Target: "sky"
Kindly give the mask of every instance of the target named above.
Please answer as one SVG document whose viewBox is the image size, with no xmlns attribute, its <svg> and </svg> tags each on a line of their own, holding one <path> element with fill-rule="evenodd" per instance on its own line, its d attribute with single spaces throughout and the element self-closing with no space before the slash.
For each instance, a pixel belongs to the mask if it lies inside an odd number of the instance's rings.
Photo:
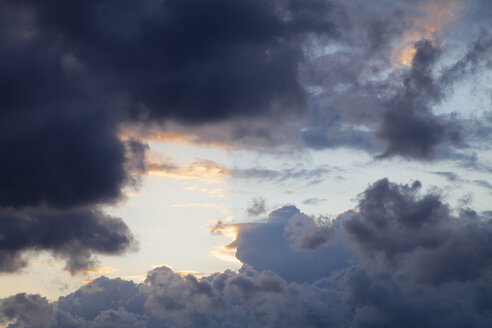
<svg viewBox="0 0 492 328">
<path fill-rule="evenodd" d="M 492 321 L 492 149 L 492 2 L 485 0 L 209 0 L 155 0 L 25 1 L 0 0 L 0 328 L 200 327 L 488 327 Z"/>
</svg>

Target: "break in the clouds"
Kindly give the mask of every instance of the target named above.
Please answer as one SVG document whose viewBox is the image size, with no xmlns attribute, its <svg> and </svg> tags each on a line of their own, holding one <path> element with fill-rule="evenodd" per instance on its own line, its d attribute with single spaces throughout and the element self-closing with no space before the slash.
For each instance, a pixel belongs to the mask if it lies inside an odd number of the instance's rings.
<svg viewBox="0 0 492 328">
<path fill-rule="evenodd" d="M 489 217 L 482 217 L 470 209 L 464 209 L 455 217 L 437 193 L 421 193 L 421 183 L 416 181 L 409 185 L 399 185 L 383 179 L 372 184 L 360 195 L 357 209 L 340 215 L 334 220 L 317 221 L 303 214 L 294 206 L 285 206 L 271 213 L 266 221 L 239 227 L 235 243 L 238 258 L 245 264 L 239 272 L 225 271 L 200 278 L 190 275 L 183 276 L 166 267 L 157 268 L 148 273 L 146 280 L 139 284 L 119 279 L 100 278 L 53 303 L 38 295 L 19 294 L 0 301 L 0 318 L 4 323 L 11 322 L 13 327 L 35 327 L 42 322 L 44 327 L 208 327 L 395 327 L 460 327 L 464 326 L 487 327 L 492 317 L 490 279 L 492 230 Z M 253 257 L 246 256 L 253 253 L 260 253 Z"/>
<path fill-rule="evenodd" d="M 136 247 L 135 238 L 122 219 L 106 215 L 102 208 L 122 201 L 127 188 L 137 187 L 142 173 L 151 172 L 196 178 L 204 173 L 274 182 L 301 178 L 312 184 L 322 180 L 331 168 L 325 166 L 276 170 L 260 168 L 230 168 L 199 160 L 186 167 L 145 161 L 149 146 L 124 131 L 155 129 L 162 135 L 187 134 L 186 140 L 273 152 L 289 147 L 325 150 L 343 147 L 367 152 L 379 159 L 397 157 L 416 160 L 459 159 L 470 169 L 486 168 L 475 151 L 486 148 L 492 126 L 488 106 L 483 113 L 473 113 L 477 101 L 470 94 L 469 109 L 448 108 L 457 88 L 471 82 L 482 84 L 491 67 L 490 5 L 488 1 L 402 1 L 254 0 L 166 0 L 22 1 L 0 0 L 0 226 L 0 272 L 15 272 L 28 264 L 31 254 L 45 251 L 66 261 L 66 269 L 73 273 L 95 266 L 97 254 L 119 255 Z M 424 326 L 487 326 L 491 319 L 491 219 L 466 208 L 456 215 L 437 193 L 421 193 L 420 184 L 398 185 L 382 179 L 360 194 L 357 208 L 331 220 L 311 218 L 292 205 L 272 211 L 266 219 L 255 223 L 217 226 L 216 231 L 233 227 L 236 239 L 228 246 L 245 265 L 240 272 L 223 272 L 199 279 L 192 276 L 183 277 L 164 267 L 152 270 L 143 284 L 101 278 L 52 304 L 40 296 L 21 294 L 1 300 L 0 321 L 13 327 L 90 327 L 119 326 L 140 327 L 329 326 L 365 327 Z M 260 216 L 267 207 L 259 201 L 249 211 Z M 476 178 L 470 182 L 491 189 L 488 181 Z M 149 135 L 134 133 L 144 139 Z"/>
<path fill-rule="evenodd" d="M 19 235 L 15 245 L 4 240 L 1 251 L 13 255 L 23 251 L 46 250 L 54 253 L 65 244 L 79 244 L 78 249 L 88 253 L 107 253 L 106 247 L 93 247 L 69 233 L 62 244 L 49 244 L 40 240 L 57 239 L 51 224 L 56 221 L 58 213 L 86 213 L 88 234 L 102 242 L 115 241 L 109 253 L 118 253 L 128 249 L 128 243 L 113 239 L 112 231 L 99 227 L 111 225 L 113 221 L 91 220 L 102 206 L 116 203 L 123 198 L 125 188 L 138 185 L 138 176 L 145 171 L 145 145 L 135 140 L 122 141 L 121 126 L 141 122 L 145 124 L 162 123 L 170 120 L 188 124 L 222 121 L 235 118 L 271 117 L 277 115 L 296 117 L 306 109 L 307 95 L 300 81 L 298 67 L 304 59 L 303 45 L 308 35 L 334 36 L 336 28 L 327 16 L 333 9 L 332 3 L 320 1 L 216 1 L 211 3 L 199 1 L 99 1 L 79 2 L 53 1 L 42 2 L 1 0 L 0 75 L 0 201 L 1 213 Z M 0 271 L 12 271 L 18 264 L 0 265 Z M 77 224 L 77 216 L 67 215 L 67 221 Z M 52 219 L 44 217 L 48 213 L 55 213 Z M 20 257 L 12 263 L 24 263 Z M 28 220 L 10 218 L 27 216 Z"/>
</svg>

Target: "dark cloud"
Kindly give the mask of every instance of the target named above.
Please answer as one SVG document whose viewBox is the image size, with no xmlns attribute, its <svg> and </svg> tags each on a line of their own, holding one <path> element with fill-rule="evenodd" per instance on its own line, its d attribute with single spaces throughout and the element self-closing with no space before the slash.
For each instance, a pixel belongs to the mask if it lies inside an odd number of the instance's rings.
<svg viewBox="0 0 492 328">
<path fill-rule="evenodd" d="M 420 182 L 416 181 L 411 185 L 396 185 L 383 178 L 371 186 L 361 195 L 358 214 L 345 221 L 344 226 L 354 245 L 363 256 L 362 262 L 366 261 L 380 270 L 388 272 L 396 271 L 402 275 L 408 275 L 419 281 L 437 285 L 450 282 L 475 282 L 485 279 L 492 264 L 488 259 L 488 255 L 492 250 L 484 240 L 492 239 L 490 221 L 479 217 L 475 211 L 469 209 L 461 210 L 459 218 L 452 215 L 448 205 L 442 202 L 438 194 L 419 195 Z"/>
<path fill-rule="evenodd" d="M 0 272 L 13 272 L 28 264 L 25 256 L 28 252 L 45 250 L 51 252 L 54 256 L 67 260 L 66 269 L 72 273 L 97 265 L 92 253 L 98 253 L 112 255 L 119 254 L 134 247 L 135 243 L 134 237 L 121 219 L 105 215 L 99 211 L 89 209 L 67 210 L 57 210 L 40 208 L 20 210 L 6 209 L 0 210 L 0 217 L 2 224 L 0 228 L 1 239 L 0 244 Z"/>
<path fill-rule="evenodd" d="M 386 104 L 387 109 L 383 115 L 383 121 L 378 136 L 387 141 L 387 149 L 380 157 L 386 157 L 396 155 L 425 159 L 431 159 L 434 155 L 434 149 L 441 144 L 461 145 L 462 139 L 461 131 L 463 128 L 458 120 L 452 116 L 440 116 L 433 114 L 431 107 L 443 101 L 443 100 L 457 82 L 461 81 L 481 67 L 492 45 L 492 41 L 488 35 L 482 34 L 476 41 L 470 45 L 467 53 L 453 64 L 445 68 L 443 72 L 436 77 L 433 72 L 435 68 L 442 51 L 441 47 L 435 43 L 425 40 L 415 43 L 416 53 L 413 59 L 411 68 L 403 77 L 403 88 L 396 93 Z"/>
<path fill-rule="evenodd" d="M 2 109 L 0 116 L 0 125 L 1 133 L 0 150 L 3 155 L 0 160 L 0 205 L 18 207 L 44 204 L 60 207 L 64 207 L 117 201 L 121 196 L 121 187 L 126 183 L 128 176 L 123 167 L 125 159 L 125 148 L 116 135 L 116 130 L 109 118 L 108 114 L 95 108 L 84 108 L 91 105 L 85 102 L 79 103 L 79 91 L 72 90 L 69 74 L 64 71 L 59 62 L 59 55 L 52 53 L 54 45 L 41 41 L 12 46 L 2 38 L 1 86 L 0 105 Z M 71 93 L 75 93 L 74 99 L 70 99 Z M 34 59 L 29 57 L 35 53 Z"/>
<path fill-rule="evenodd" d="M 454 144 L 460 142 L 460 137 L 458 123 L 453 121 L 447 122 L 446 117 L 438 117 L 432 113 L 430 105 L 441 98 L 441 90 L 434 82 L 431 76 L 431 70 L 441 50 L 428 41 L 423 41 L 416 44 L 416 54 L 413 60 L 412 67 L 408 74 L 404 79 L 404 88 L 388 102 L 388 109 L 383 115 L 383 121 L 378 136 L 387 141 L 387 148 L 381 157 L 387 157 L 397 155 L 426 159 L 431 158 L 434 150 L 437 145 L 447 142 Z"/>
<path fill-rule="evenodd" d="M 210 3 L 191 0 L 185 1 L 163 1 L 150 0 L 142 2 L 105 0 L 73 4 L 60 1 L 41 3 L 34 1 L 23 3 L 22 12 L 31 14 L 36 33 L 62 41 L 63 49 L 57 50 L 72 53 L 74 58 L 101 87 L 120 97 L 133 117 L 160 120 L 172 118 L 182 121 L 195 123 L 218 120 L 234 116 L 244 116 L 261 114 L 274 109 L 298 111 L 303 106 L 305 94 L 298 80 L 297 66 L 303 57 L 300 36 L 311 32 L 333 34 L 334 26 L 322 15 L 331 8 L 328 2 L 320 1 L 254 1 L 242 2 L 226 0 Z"/>
<path fill-rule="evenodd" d="M 261 197 L 257 197 L 252 199 L 250 204 L 246 210 L 247 214 L 251 216 L 257 216 L 263 214 L 267 211 L 266 206 L 266 201 L 265 199 Z"/>
<path fill-rule="evenodd" d="M 7 237 L 0 249 L 2 271 L 12 271 L 24 265 L 26 260 L 20 254 L 27 250 L 47 250 L 57 255 L 66 252 L 58 247 L 77 245 L 67 248 L 73 257 L 68 266 L 72 271 L 88 264 L 93 252 L 120 254 L 129 247 L 129 234 L 123 221 L 113 233 L 106 229 L 110 221 L 101 219 L 100 207 L 121 201 L 124 187 L 138 185 L 138 177 L 146 171 L 145 160 L 146 145 L 135 139 L 122 141 L 121 126 L 132 122 L 157 123 L 172 120 L 193 124 L 222 121 L 232 118 L 267 117 L 280 112 L 286 116 L 297 115 L 305 109 L 306 95 L 298 77 L 298 66 L 304 60 L 303 45 L 309 33 L 332 36 L 336 30 L 325 15 L 333 9 L 330 3 L 322 1 L 235 1 L 225 0 L 206 4 L 199 1 L 168 1 L 150 0 L 141 2 L 104 0 L 75 3 L 54 0 L 41 3 L 36 1 L 21 2 L 2 0 L 0 4 L 3 19 L 0 28 L 0 153 L 0 212 L 8 218 L 8 228 L 22 236 L 17 244 Z M 79 226 L 85 213 L 87 224 L 81 237 L 71 234 L 71 225 Z M 46 240 L 59 240 L 59 235 L 66 236 L 63 242 L 48 244 Z M 112 238 L 121 234 L 125 239 Z"/>
</svg>

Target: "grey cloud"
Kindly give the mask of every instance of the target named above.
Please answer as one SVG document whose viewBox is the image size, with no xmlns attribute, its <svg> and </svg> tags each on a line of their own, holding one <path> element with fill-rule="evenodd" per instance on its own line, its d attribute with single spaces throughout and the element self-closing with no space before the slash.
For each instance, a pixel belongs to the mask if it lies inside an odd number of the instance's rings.
<svg viewBox="0 0 492 328">
<path fill-rule="evenodd" d="M 138 122 L 151 125 L 173 120 L 190 126 L 205 123 L 270 118 L 281 112 L 283 117 L 297 117 L 305 111 L 306 95 L 299 79 L 298 66 L 304 59 L 303 44 L 310 33 L 331 37 L 335 34 L 335 28 L 326 15 L 334 8 L 328 1 L 221 1 L 205 4 L 200 1 L 169 1 L 149 0 L 138 2 L 105 0 L 74 3 L 0 0 L 1 10 L 5 17 L 0 28 L 1 39 L 0 90 L 0 212 L 15 218 L 52 212 L 56 217 L 36 221 L 35 226 L 42 233 L 59 231 L 47 225 L 57 220 L 59 211 L 74 213 L 73 226 L 79 225 L 78 215 L 86 210 L 88 224 L 97 223 L 92 232 L 84 231 L 103 244 L 110 233 L 98 234 L 101 226 L 93 216 L 104 205 L 118 203 L 123 197 L 123 188 L 138 184 L 139 176 L 145 169 L 145 145 L 137 140 L 121 141 L 120 127 Z M 2 271 L 12 271 L 26 264 L 23 249 L 45 250 L 64 256 L 64 249 L 56 250 L 56 245 L 34 241 L 41 239 L 59 240 L 59 236 L 36 236 L 37 231 L 24 226 L 22 220 L 9 220 L 10 229 L 34 234 L 23 238 L 24 245 L 9 246 L 5 243 L 0 251 Z M 95 246 L 85 249 L 81 242 L 70 267 L 86 266 Z M 118 254 L 128 249 L 126 241 L 117 241 L 109 253 Z M 59 228 L 67 228 L 67 236 L 72 236 L 72 245 L 80 242 L 69 228 L 70 224 L 62 223 Z"/>
<path fill-rule="evenodd" d="M 181 165 L 169 159 L 165 162 L 149 162 L 146 166 L 149 171 L 160 172 L 178 175 L 182 173 L 192 175 L 197 178 L 200 178 L 194 171 L 198 168 L 207 170 L 211 169 L 219 176 L 229 176 L 234 179 L 254 179 L 260 182 L 264 181 L 280 183 L 284 183 L 290 180 L 300 180 L 312 184 L 316 184 L 322 181 L 322 179 L 330 173 L 341 169 L 324 165 L 313 168 L 306 168 L 302 165 L 297 165 L 291 168 L 283 169 L 257 168 L 248 168 L 228 167 L 217 163 L 211 160 L 199 158 L 194 158 L 190 165 Z"/>
<path fill-rule="evenodd" d="M 22 328 L 48 327 L 55 323 L 55 306 L 52 304 L 45 298 L 38 295 L 30 295 L 22 293 L 1 300 L 0 305 L 0 322 L 4 324 L 14 321 L 16 322 L 15 327 Z"/>
<path fill-rule="evenodd" d="M 185 327 L 357 327 L 457 327 L 470 326 L 484 328 L 490 326 L 492 294 L 490 272 L 492 265 L 492 228 L 488 212 L 479 215 L 471 209 L 463 209 L 456 218 L 438 194 L 420 192 L 421 184 L 417 181 L 409 185 L 401 185 L 382 179 L 372 184 L 360 195 L 357 209 L 340 215 L 329 226 L 328 242 L 314 249 L 302 248 L 303 240 L 311 238 L 313 231 L 326 232 L 325 226 L 321 226 L 292 206 L 285 206 L 271 213 L 267 220 L 239 229 L 237 256 L 245 263 L 237 273 L 228 270 L 198 279 L 191 275 L 181 276 L 165 266 L 149 271 L 145 282 L 138 284 L 120 279 L 99 278 L 53 303 L 37 295 L 18 294 L 0 301 L 0 317 L 3 322 L 12 321 L 12 327 L 39 327 L 39 319 L 44 322 L 43 327 Z M 337 263 L 333 262 L 337 256 L 344 260 Z"/>
<path fill-rule="evenodd" d="M 444 171 L 438 171 L 434 172 L 431 173 L 444 177 L 451 182 L 457 182 L 461 181 L 460 177 L 455 173 L 454 172 Z"/>
<path fill-rule="evenodd" d="M 396 95 L 391 98 L 386 105 L 387 109 L 383 115 L 383 121 L 378 136 L 387 141 L 387 148 L 381 157 L 386 157 L 398 155 L 426 159 L 432 158 L 434 149 L 437 145 L 448 142 L 455 145 L 461 141 L 458 122 L 434 115 L 431 110 L 431 106 L 442 99 L 442 86 L 435 82 L 431 71 L 440 55 L 441 48 L 426 40 L 416 43 L 416 53 L 410 70 L 403 78 L 403 89 L 397 91 Z"/>
<path fill-rule="evenodd" d="M 232 178 L 245 179 L 257 179 L 261 181 L 269 181 L 284 182 L 290 179 L 302 179 L 314 184 L 318 183 L 326 175 L 333 171 L 333 168 L 329 168 L 324 166 L 312 169 L 300 168 L 293 168 L 280 170 L 256 168 L 242 169 L 236 168 L 232 169 L 231 174 Z"/>
<path fill-rule="evenodd" d="M 477 185 L 487 189 L 492 190 L 492 184 L 489 182 L 485 180 L 474 180 L 473 183 L 475 183 Z"/>
<path fill-rule="evenodd" d="M 390 5 L 379 3 L 366 4 L 356 1 L 353 6 L 365 7 L 362 11 L 345 4 L 347 24 L 336 20 L 336 25 L 346 27 L 337 42 L 325 48 L 325 53 L 315 54 L 310 62 L 306 63 L 303 73 L 307 83 L 315 92 L 311 99 L 308 117 L 299 130 L 306 145 L 316 149 L 346 147 L 361 149 L 382 158 L 397 156 L 421 160 L 429 160 L 451 156 L 450 151 L 472 147 L 468 142 L 474 140 L 479 129 L 470 128 L 472 119 L 460 114 L 443 115 L 434 113 L 434 108 L 453 94 L 454 88 L 467 79 L 475 77 L 488 67 L 491 38 L 485 31 L 477 36 L 480 24 L 485 24 L 466 16 L 476 9 L 476 3 L 469 3 L 463 7 L 463 22 L 456 23 L 468 34 L 459 36 L 442 31 L 445 36 L 465 45 L 471 39 L 477 40 L 467 45 L 465 53 L 452 62 L 444 60 L 456 54 L 454 49 L 441 42 L 425 40 L 425 35 L 415 42 L 416 53 L 410 67 L 395 69 L 393 65 L 395 47 L 413 27 L 414 22 L 422 18 L 418 12 L 428 3 L 416 0 L 411 10 L 404 2 L 394 2 Z M 435 1 L 435 7 L 444 6 L 450 3 Z M 483 136 L 479 142 L 486 140 Z"/>
<path fill-rule="evenodd" d="M 302 203 L 306 205 L 316 205 L 323 202 L 328 201 L 325 199 L 315 197 L 313 198 L 309 198 L 304 200 Z"/>
<path fill-rule="evenodd" d="M 239 224 L 240 232 L 237 239 L 230 245 L 238 248 L 236 256 L 240 261 L 249 265 L 258 270 L 270 270 L 278 274 L 288 281 L 305 282 L 312 282 L 336 270 L 347 266 L 350 261 L 351 253 L 343 243 L 344 233 L 338 220 L 333 221 L 332 226 L 326 223 L 322 224 L 317 223 L 314 219 L 303 214 L 294 206 L 285 206 L 270 213 L 266 222 L 246 225 L 243 230 Z"/>
<path fill-rule="evenodd" d="M 492 250 L 487 241 L 492 237 L 491 222 L 478 216 L 473 210 L 462 210 L 458 219 L 451 214 L 448 205 L 442 202 L 438 194 L 419 195 L 420 182 L 416 182 L 412 185 L 395 185 L 384 178 L 370 186 L 361 196 L 358 208 L 358 214 L 345 221 L 344 226 L 353 244 L 362 256 L 361 261 L 369 264 L 384 272 L 396 272 L 401 275 L 407 275 L 418 281 L 436 285 L 452 282 L 478 282 L 487 278 L 487 273 L 492 267 L 488 257 Z"/>
<path fill-rule="evenodd" d="M 453 172 L 444 172 L 439 171 L 435 172 L 431 172 L 434 174 L 445 177 L 446 179 L 456 185 L 463 184 L 461 183 L 473 184 L 489 190 L 492 190 L 492 184 L 486 180 L 482 179 L 476 179 L 474 180 L 462 178 L 455 173 Z"/>
<path fill-rule="evenodd" d="M 246 210 L 247 214 L 251 216 L 257 216 L 262 214 L 266 212 L 266 201 L 265 199 L 261 197 L 256 197 L 258 198 L 252 198 L 251 203 Z"/>
</svg>

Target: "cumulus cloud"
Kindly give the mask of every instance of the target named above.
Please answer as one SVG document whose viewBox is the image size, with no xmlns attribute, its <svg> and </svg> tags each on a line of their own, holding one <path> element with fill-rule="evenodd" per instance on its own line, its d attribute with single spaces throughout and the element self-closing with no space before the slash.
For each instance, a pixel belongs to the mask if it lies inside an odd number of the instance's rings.
<svg viewBox="0 0 492 328">
<path fill-rule="evenodd" d="M 459 53 L 444 39 L 456 2 L 435 1 L 436 9 L 422 21 L 422 10 L 430 9 L 425 1 L 366 4 L 360 0 L 347 3 L 320 0 L 218 1 L 173 0 L 119 1 L 2 1 L 0 87 L 0 272 L 13 272 L 27 265 L 30 252 L 46 251 L 67 261 L 66 268 L 73 273 L 93 267 L 96 254 L 119 254 L 133 248 L 136 241 L 123 221 L 101 213 L 101 207 L 121 200 L 124 188 L 137 182 L 139 175 L 150 170 L 197 177 L 196 168 L 221 169 L 208 162 L 193 163 L 184 169 L 171 163 L 156 165 L 145 161 L 147 145 L 135 139 L 122 140 L 121 127 L 138 123 L 146 127 L 173 122 L 197 131 L 209 142 L 245 144 L 258 137 L 270 148 L 278 143 L 299 145 L 298 137 L 310 148 L 351 147 L 365 150 L 384 158 L 398 156 L 426 161 L 441 155 L 456 156 L 448 147 L 465 146 L 468 136 L 484 141 L 490 134 L 489 120 L 479 128 L 457 116 L 439 114 L 433 110 L 452 94 L 454 86 L 490 67 L 491 36 L 486 33 L 477 36 L 478 25 L 471 24 L 462 39 L 474 40 Z M 38 295 L 19 294 L 0 301 L 0 321 L 13 327 L 103 327 L 107 326 L 158 327 L 232 327 L 347 326 L 351 327 L 398 326 L 487 326 L 491 316 L 491 229 L 488 211 L 482 217 L 469 208 L 454 215 L 438 194 L 422 194 L 419 182 L 400 186 L 383 179 L 370 186 L 360 197 L 358 207 L 326 223 L 312 218 L 287 205 L 271 213 L 264 221 L 236 226 L 236 238 L 230 246 L 245 266 L 237 273 L 228 271 L 201 278 L 177 275 L 167 268 L 153 269 L 143 284 L 100 278 L 52 304 Z M 313 183 L 324 177 L 329 167 L 276 171 L 262 168 L 219 171 L 218 175 L 279 181 L 302 177 Z M 462 17 L 490 26 L 490 5 L 478 0 Z M 485 180 L 474 180 L 475 184 L 490 188 Z M 480 167 L 473 155 L 469 164 Z"/>
<path fill-rule="evenodd" d="M 409 185 L 401 185 L 382 179 L 369 186 L 359 197 L 358 206 L 324 225 L 303 214 L 294 206 L 285 206 L 271 213 L 266 221 L 237 227 L 237 256 L 245 265 L 237 272 L 227 271 L 200 278 L 190 275 L 179 274 L 164 266 L 150 271 L 143 283 L 101 277 L 53 303 L 38 295 L 19 294 L 0 301 L 0 321 L 12 323 L 12 327 L 44 327 L 264 327 L 395 327 L 436 327 L 489 326 L 492 310 L 490 306 L 491 289 L 490 272 L 492 268 L 490 243 L 492 232 L 490 217 L 482 217 L 468 208 L 455 217 L 437 193 L 421 193 L 421 185 L 417 180 Z M 335 262 L 336 257 L 342 257 L 343 261 Z M 324 242 L 305 243 L 319 240 Z"/>
<path fill-rule="evenodd" d="M 270 213 L 266 221 L 252 224 L 233 224 L 236 232 L 235 240 L 229 246 L 236 249 L 236 256 L 241 262 L 249 265 L 258 270 L 270 270 L 280 275 L 288 281 L 305 282 L 312 282 L 325 276 L 336 270 L 347 266 L 350 261 L 351 253 L 343 243 L 344 233 L 341 229 L 340 220 L 322 223 L 302 213 L 294 206 L 285 206 Z M 228 224 L 222 224 L 214 229 L 219 232 L 223 230 L 227 232 Z"/>
<path fill-rule="evenodd" d="M 47 299 L 38 295 L 30 295 L 22 293 L 1 300 L 0 305 L 0 321 L 4 324 L 11 322 L 15 322 L 15 327 L 23 328 L 32 327 L 49 327 L 55 323 L 55 306 L 49 303 Z"/>
</svg>

